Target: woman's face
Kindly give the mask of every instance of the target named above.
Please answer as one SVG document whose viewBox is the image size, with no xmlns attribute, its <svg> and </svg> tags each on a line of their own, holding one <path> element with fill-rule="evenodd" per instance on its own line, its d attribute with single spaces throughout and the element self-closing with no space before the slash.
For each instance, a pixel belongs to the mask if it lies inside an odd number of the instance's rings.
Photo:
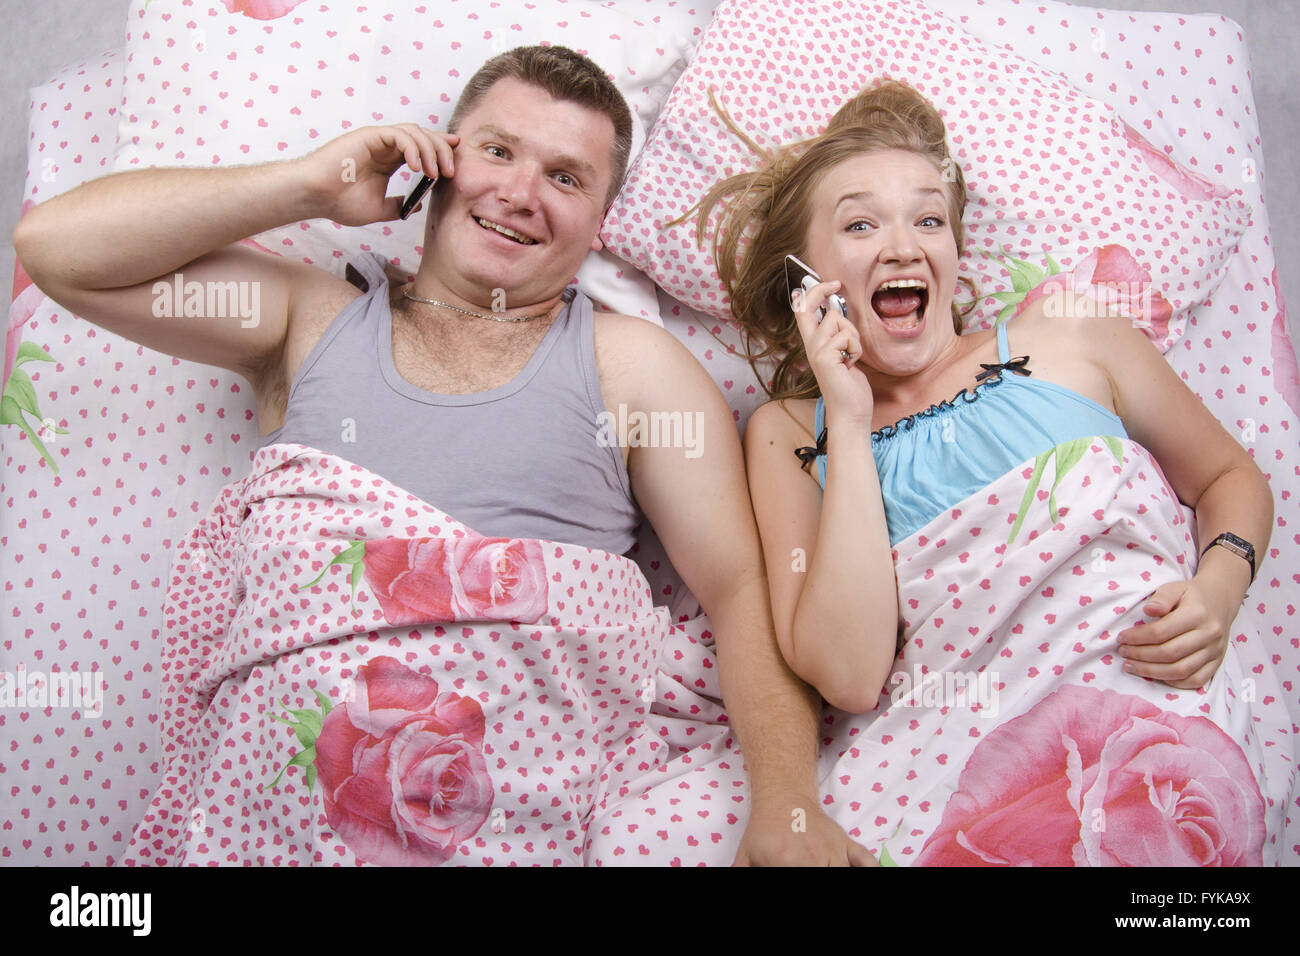
<svg viewBox="0 0 1300 956">
<path fill-rule="evenodd" d="M 949 186 L 929 159 L 904 150 L 882 150 L 855 156 L 830 169 L 812 194 L 811 221 L 805 247 L 807 261 L 825 280 L 839 279 L 850 317 L 861 336 L 864 351 L 860 360 L 869 370 L 900 378 L 917 373 L 932 364 L 956 339 L 951 308 L 956 285 L 958 252 L 949 219 Z"/>
</svg>

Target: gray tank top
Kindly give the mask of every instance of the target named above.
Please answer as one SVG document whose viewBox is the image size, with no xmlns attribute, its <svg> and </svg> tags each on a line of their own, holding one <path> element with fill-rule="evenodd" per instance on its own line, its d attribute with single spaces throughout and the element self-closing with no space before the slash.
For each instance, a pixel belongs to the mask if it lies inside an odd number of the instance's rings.
<svg viewBox="0 0 1300 956">
<path fill-rule="evenodd" d="M 523 370 L 506 385 L 473 394 L 443 395 L 421 389 L 402 378 L 394 366 L 388 284 L 381 260 L 369 254 L 352 263 L 370 285 L 368 291 L 347 305 L 326 330 L 296 374 L 289 393 L 284 426 L 262 439 L 263 446 L 278 442 L 299 443 L 337 455 L 373 471 L 486 536 L 549 539 L 624 555 L 633 545 L 642 514 L 634 503 L 620 449 L 598 442 L 599 414 L 605 411 L 595 364 L 592 302 L 578 292 L 556 318 Z"/>
</svg>

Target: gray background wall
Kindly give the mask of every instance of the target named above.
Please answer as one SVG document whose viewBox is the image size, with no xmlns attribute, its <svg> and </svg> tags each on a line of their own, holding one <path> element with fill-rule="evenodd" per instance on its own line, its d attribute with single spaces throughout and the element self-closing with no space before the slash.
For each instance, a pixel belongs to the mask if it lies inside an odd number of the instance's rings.
<svg viewBox="0 0 1300 956">
<path fill-rule="evenodd" d="M 1296 149 L 1300 140 L 1300 0 L 1075 0 L 1077 5 L 1116 9 L 1226 14 L 1244 28 L 1251 57 L 1254 92 L 1261 127 L 1264 154 L 1263 183 L 1283 293 L 1291 298 L 1292 338 L 1300 345 L 1300 193 L 1296 186 Z M 47 79 L 58 68 L 122 47 L 129 0 L 41 0 L 37 3 L 0 0 L 5 30 L 0 40 L 0 102 L 3 106 L 0 146 L 0 283 L 6 303 L 13 262 L 11 235 L 21 203 L 26 164 L 28 88 Z"/>
</svg>

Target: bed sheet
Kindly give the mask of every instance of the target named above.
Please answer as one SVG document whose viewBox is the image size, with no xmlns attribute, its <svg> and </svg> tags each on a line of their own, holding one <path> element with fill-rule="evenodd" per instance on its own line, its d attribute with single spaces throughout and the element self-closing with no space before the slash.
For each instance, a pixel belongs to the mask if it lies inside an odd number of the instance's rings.
<svg viewBox="0 0 1300 956">
<path fill-rule="evenodd" d="M 157 726 L 159 618 L 170 553 L 224 484 L 246 472 L 258 433 L 243 381 L 229 373 L 161 356 L 73 318 L 47 301 L 19 273 L 10 316 L 24 340 L 43 347 L 54 361 L 26 361 L 37 412 L 27 416 L 47 455 L 17 425 L 3 428 L 0 491 L 5 510 L 0 535 L 5 598 L 0 635 L 0 668 L 33 684 L 75 671 L 86 677 L 87 700 L 0 706 L 0 734 L 9 741 L 0 759 L 7 811 L 0 826 L 0 859 L 8 863 L 105 864 L 118 859 L 161 771 Z M 1243 614 L 1274 640 L 1274 657 L 1293 722 L 1300 722 L 1300 640 L 1294 622 L 1300 552 L 1295 476 L 1300 465 L 1295 367 L 1259 188 L 1263 174 L 1244 37 L 1224 18 L 1086 10 L 1060 4 L 942 0 L 931 4 L 976 33 L 1050 65 L 1090 93 L 1112 103 L 1153 141 L 1174 144 L 1174 156 L 1208 176 L 1239 185 L 1257 212 L 1225 282 L 1169 357 L 1175 368 L 1252 451 L 1276 490 L 1278 523 L 1266 562 Z M 695 627 L 664 653 L 655 694 L 657 733 L 672 746 L 667 759 L 644 771 L 629 768 L 623 806 L 611 799 L 599 834 L 611 860 L 690 863 L 669 844 L 638 824 L 668 789 L 685 795 L 710 858 L 726 858 L 743 830 L 744 768 L 718 702 L 709 631 Z M 123 66 L 120 54 L 109 54 L 68 69 L 34 91 L 26 202 L 40 201 L 109 170 Z M 715 377 L 740 427 L 764 398 L 733 331 L 660 295 L 660 316 Z M 651 535 L 644 537 L 635 556 L 675 620 L 697 618 L 699 611 Z M 1286 862 L 1300 862 L 1300 833 L 1294 823 L 1286 841 Z M 1294 793 L 1287 809 L 1300 822 Z"/>
<path fill-rule="evenodd" d="M 1295 530 L 1300 512 L 1295 490 L 1300 484 L 1300 386 L 1263 203 L 1263 165 L 1245 38 L 1239 26 L 1224 17 L 1100 10 L 1050 2 L 1023 3 L 1016 0 L 926 0 L 929 5 L 988 42 L 1001 44 L 1062 74 L 1083 91 L 1109 103 L 1155 144 L 1169 144 L 1172 157 L 1209 178 L 1240 188 L 1255 212 L 1222 285 L 1195 314 L 1187 336 L 1165 356 L 1187 383 L 1252 454 L 1274 489 L 1276 521 L 1264 568 L 1233 628 L 1237 636 L 1256 630 L 1267 639 L 1295 739 L 1300 733 L 1300 537 Z M 687 863 L 677 851 L 681 833 L 675 828 L 673 843 L 651 836 L 661 830 L 664 798 L 676 801 L 671 815 L 705 820 L 696 838 L 731 849 L 738 845 L 745 818 L 709 794 L 746 792 L 737 745 L 718 716 L 706 733 L 689 715 L 717 705 L 690 685 L 712 653 L 708 646 L 690 642 L 675 650 L 679 660 L 665 663 L 659 693 L 678 705 L 664 711 L 662 735 L 676 744 L 672 762 L 629 780 L 626 801 L 609 805 L 595 855 L 632 862 Z M 660 312 L 665 324 L 701 361 L 727 396 L 740 426 L 764 399 L 755 377 L 740 355 L 740 337 L 733 328 L 678 302 L 660 290 Z M 1287 801 L 1281 864 L 1300 865 L 1300 791 L 1294 790 Z M 683 609 L 692 607 L 689 595 L 677 595 Z"/>
</svg>

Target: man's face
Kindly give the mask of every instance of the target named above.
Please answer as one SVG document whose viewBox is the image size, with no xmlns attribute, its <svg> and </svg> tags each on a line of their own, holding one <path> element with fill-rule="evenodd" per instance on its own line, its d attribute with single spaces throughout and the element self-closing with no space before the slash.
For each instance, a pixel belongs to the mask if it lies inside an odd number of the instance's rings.
<svg viewBox="0 0 1300 956">
<path fill-rule="evenodd" d="M 437 276 L 453 294 L 486 307 L 497 289 L 505 290 L 507 309 L 529 306 L 559 294 L 575 273 L 588 251 L 602 248 L 597 235 L 612 177 L 611 152 L 615 134 L 612 121 L 606 115 L 571 102 L 556 100 L 539 88 L 510 77 L 494 84 L 459 124 L 454 177 L 442 184 L 436 204 L 430 215 L 426 257 L 432 252 Z"/>
</svg>

